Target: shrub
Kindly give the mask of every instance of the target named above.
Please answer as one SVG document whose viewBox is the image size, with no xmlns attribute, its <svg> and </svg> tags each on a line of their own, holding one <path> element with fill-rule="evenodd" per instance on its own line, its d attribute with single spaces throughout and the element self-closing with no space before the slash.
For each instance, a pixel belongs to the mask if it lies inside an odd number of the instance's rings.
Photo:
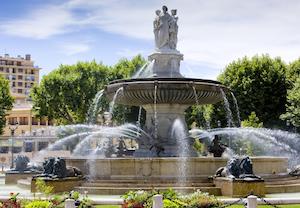
<svg viewBox="0 0 300 208">
<path fill-rule="evenodd" d="M 33 201 L 29 203 L 24 207 L 26 208 L 50 208 L 52 207 L 52 203 L 48 201 L 38 200 L 34 200 L 36 201 Z"/>
<path fill-rule="evenodd" d="M 211 196 L 206 193 L 200 192 L 202 191 L 197 190 L 197 191 L 191 194 L 181 197 L 181 200 L 185 203 L 187 204 L 186 208 L 217 208 L 221 207 L 221 202 L 220 202 L 213 196 Z"/>
</svg>

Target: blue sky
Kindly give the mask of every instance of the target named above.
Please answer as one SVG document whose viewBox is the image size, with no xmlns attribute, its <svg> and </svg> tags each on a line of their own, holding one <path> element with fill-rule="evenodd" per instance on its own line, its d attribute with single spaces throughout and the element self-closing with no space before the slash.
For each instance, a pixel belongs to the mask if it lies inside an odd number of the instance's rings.
<svg viewBox="0 0 300 208">
<path fill-rule="evenodd" d="M 178 48 L 184 55 L 184 61 L 182 65 L 182 71 L 186 76 L 202 78 L 215 79 L 225 66 L 233 60 L 245 56 L 252 56 L 256 54 L 268 53 L 272 56 L 281 56 L 287 63 L 300 57 L 300 1 L 296 0 L 254 0 L 250 1 L 230 0 L 154 0 L 150 1 L 134 0 L 14 0 L 7 1 L 3 0 L 0 6 L 0 54 L 8 53 L 12 56 L 31 54 L 36 64 L 42 68 L 41 75 L 47 74 L 61 64 L 72 64 L 78 61 L 95 60 L 109 65 L 113 64 L 122 57 L 130 58 L 139 53 L 146 57 L 153 51 L 153 40 L 152 23 L 155 16 L 154 11 L 165 4 L 171 9 L 176 8 L 178 12 L 179 22 L 179 37 Z"/>
</svg>

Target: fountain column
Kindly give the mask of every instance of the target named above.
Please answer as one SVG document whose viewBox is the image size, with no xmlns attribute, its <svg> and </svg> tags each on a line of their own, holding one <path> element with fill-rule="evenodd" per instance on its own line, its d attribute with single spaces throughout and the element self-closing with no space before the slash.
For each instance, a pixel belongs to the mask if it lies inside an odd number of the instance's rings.
<svg viewBox="0 0 300 208">
<path fill-rule="evenodd" d="M 166 156 L 170 157 L 174 156 L 179 156 L 178 154 L 180 147 L 177 142 L 175 137 L 173 139 L 171 133 L 173 124 L 176 119 L 180 119 L 185 125 L 185 111 L 189 105 L 173 104 L 157 104 L 156 109 L 156 114 L 155 112 L 155 108 L 153 104 L 149 105 L 143 105 L 143 107 L 146 111 L 146 115 L 145 130 L 152 133 L 153 141 L 148 142 L 152 145 L 141 145 L 137 151 L 135 152 L 135 156 L 145 157 L 146 156 Z M 190 156 L 196 156 L 196 152 L 191 147 Z M 157 137 L 155 138 L 154 134 L 155 130 L 155 126 L 157 126 Z M 188 135 L 187 129 L 188 130 L 187 126 L 185 126 L 185 135 Z M 186 139 L 189 140 L 188 136 Z M 155 119 L 155 114 L 157 115 Z"/>
</svg>

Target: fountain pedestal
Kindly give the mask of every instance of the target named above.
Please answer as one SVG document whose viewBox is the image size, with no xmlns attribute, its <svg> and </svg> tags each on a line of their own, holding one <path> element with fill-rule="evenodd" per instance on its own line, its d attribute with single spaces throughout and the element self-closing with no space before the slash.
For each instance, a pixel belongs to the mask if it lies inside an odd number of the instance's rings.
<svg viewBox="0 0 300 208">
<path fill-rule="evenodd" d="M 148 57 L 149 62 L 154 62 L 153 65 L 152 72 L 153 70 L 153 77 L 156 77 L 181 78 L 183 77 L 180 72 L 180 63 L 183 59 L 183 54 L 180 54 L 179 51 L 175 50 L 160 50 L 155 52 Z"/>
<path fill-rule="evenodd" d="M 255 195 L 262 196 L 266 195 L 265 194 L 265 184 L 264 180 L 260 179 L 251 180 L 239 179 L 234 179 L 223 177 L 217 177 L 219 178 L 214 178 L 214 182 L 215 186 L 220 188 L 221 190 L 222 196 L 237 197 L 243 197 L 250 194 L 251 193 Z"/>
<path fill-rule="evenodd" d="M 135 152 L 134 156 L 140 157 L 153 156 L 167 156 L 171 157 L 182 156 L 197 156 L 196 152 L 192 146 L 194 141 L 187 137 L 188 134 L 185 119 L 185 111 L 188 106 L 187 105 L 171 104 L 158 104 L 156 105 L 143 105 L 143 107 L 146 111 L 146 117 L 145 130 L 152 133 L 151 135 L 153 139 L 147 138 L 144 139 L 149 141 L 141 144 L 140 143 L 139 149 Z M 172 134 L 172 129 L 179 131 L 181 138 L 176 138 L 176 136 Z M 174 125 L 175 120 L 180 121 L 181 129 Z M 182 152 L 185 152 L 186 155 L 182 155 Z M 187 151 L 183 151 L 185 147 Z"/>
</svg>

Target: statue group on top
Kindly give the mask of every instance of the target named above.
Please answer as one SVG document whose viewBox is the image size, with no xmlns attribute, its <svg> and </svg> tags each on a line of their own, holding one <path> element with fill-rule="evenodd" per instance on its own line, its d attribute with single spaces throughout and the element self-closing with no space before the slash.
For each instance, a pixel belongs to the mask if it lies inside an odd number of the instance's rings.
<svg viewBox="0 0 300 208">
<path fill-rule="evenodd" d="M 156 15 L 157 15 L 154 21 L 154 27 L 155 43 L 156 49 L 169 49 L 176 50 L 177 42 L 178 27 L 177 23 L 178 19 L 177 14 L 177 10 L 175 9 L 171 10 L 171 16 L 168 12 L 168 8 L 166 6 L 162 6 L 162 11 L 160 10 L 156 10 Z"/>
</svg>

